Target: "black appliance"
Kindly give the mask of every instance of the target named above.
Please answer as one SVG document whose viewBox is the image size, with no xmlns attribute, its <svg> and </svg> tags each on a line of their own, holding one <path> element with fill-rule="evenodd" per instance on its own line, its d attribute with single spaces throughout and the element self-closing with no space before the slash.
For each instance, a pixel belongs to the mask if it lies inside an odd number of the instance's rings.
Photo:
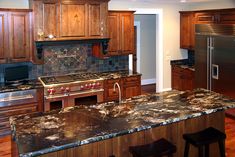
<svg viewBox="0 0 235 157">
<path fill-rule="evenodd" d="M 15 81 L 24 80 L 29 78 L 29 74 L 28 70 L 29 70 L 27 65 L 23 65 L 21 66 L 9 67 L 5 68 L 4 78 L 5 82 L 5 83 Z"/>
</svg>

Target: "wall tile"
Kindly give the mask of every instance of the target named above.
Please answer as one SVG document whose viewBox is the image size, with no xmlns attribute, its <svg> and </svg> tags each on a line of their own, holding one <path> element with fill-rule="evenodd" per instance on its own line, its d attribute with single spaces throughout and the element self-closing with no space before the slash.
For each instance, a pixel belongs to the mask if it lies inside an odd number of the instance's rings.
<svg viewBox="0 0 235 157">
<path fill-rule="evenodd" d="M 27 65 L 29 68 L 29 79 L 37 79 L 37 77 L 42 76 L 59 75 L 71 73 L 76 72 L 102 72 L 109 71 L 128 70 L 129 66 L 128 56 L 116 56 L 110 57 L 106 59 L 100 59 L 92 56 L 92 49 L 90 44 L 81 44 L 77 45 L 55 46 L 49 46 L 44 49 L 44 65 L 35 65 L 30 62 L 26 62 L 10 64 L 0 64 L 0 83 L 4 81 L 4 69 L 8 67 L 18 66 L 23 65 Z"/>
</svg>

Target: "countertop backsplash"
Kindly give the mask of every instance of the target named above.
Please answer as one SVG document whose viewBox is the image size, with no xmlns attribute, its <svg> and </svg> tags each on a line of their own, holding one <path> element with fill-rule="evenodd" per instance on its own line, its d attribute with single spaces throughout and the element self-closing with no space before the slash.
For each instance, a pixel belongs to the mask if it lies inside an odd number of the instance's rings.
<svg viewBox="0 0 235 157">
<path fill-rule="evenodd" d="M 33 63 L 29 62 L 23 62 L 19 63 L 5 64 L 0 64 L 0 83 L 3 83 L 4 81 L 4 72 L 6 68 L 10 67 L 14 67 L 18 66 L 27 65 L 29 70 L 29 79 L 35 79 L 39 76 L 43 74 L 42 71 L 42 65 L 34 65 Z"/>
<path fill-rule="evenodd" d="M 56 75 L 60 75 L 77 72 L 103 72 L 110 71 L 129 70 L 129 56 L 113 56 L 106 59 L 100 59 L 92 56 L 92 49 L 91 44 L 76 44 L 78 45 L 55 46 L 49 46 L 44 49 L 44 65 L 36 65 L 30 62 L 26 62 L 9 64 L 0 64 L 0 83 L 4 83 L 4 69 L 8 67 L 27 65 L 29 68 L 29 79 L 37 79 L 37 77 L 42 76 Z"/>
<path fill-rule="evenodd" d="M 77 45 L 56 46 L 52 46 L 48 47 L 44 50 L 44 57 L 43 74 L 44 76 L 53 75 L 57 75 L 70 73 L 77 72 L 100 72 L 109 71 L 128 70 L 129 61 L 128 60 L 128 56 L 115 56 L 105 59 L 99 59 L 93 56 L 92 55 L 92 49 L 91 44 L 79 44 Z"/>
</svg>

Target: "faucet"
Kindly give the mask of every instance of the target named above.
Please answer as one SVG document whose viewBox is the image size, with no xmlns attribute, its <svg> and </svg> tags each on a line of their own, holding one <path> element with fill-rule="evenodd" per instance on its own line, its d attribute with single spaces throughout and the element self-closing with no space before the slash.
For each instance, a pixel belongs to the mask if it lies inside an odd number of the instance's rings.
<svg viewBox="0 0 235 157">
<path fill-rule="evenodd" d="M 116 91 L 116 85 L 118 87 L 119 97 L 119 103 L 121 103 L 121 90 L 120 86 L 118 82 L 115 82 L 115 83 L 113 87 L 113 91 Z"/>
</svg>

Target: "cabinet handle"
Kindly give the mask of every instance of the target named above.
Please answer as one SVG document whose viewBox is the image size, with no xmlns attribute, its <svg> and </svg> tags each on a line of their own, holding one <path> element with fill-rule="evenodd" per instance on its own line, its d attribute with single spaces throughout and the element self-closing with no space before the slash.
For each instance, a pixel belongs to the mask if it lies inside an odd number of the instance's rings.
<svg viewBox="0 0 235 157">
<path fill-rule="evenodd" d="M 212 20 L 214 23 L 215 19 L 215 16 L 212 16 Z"/>
</svg>

